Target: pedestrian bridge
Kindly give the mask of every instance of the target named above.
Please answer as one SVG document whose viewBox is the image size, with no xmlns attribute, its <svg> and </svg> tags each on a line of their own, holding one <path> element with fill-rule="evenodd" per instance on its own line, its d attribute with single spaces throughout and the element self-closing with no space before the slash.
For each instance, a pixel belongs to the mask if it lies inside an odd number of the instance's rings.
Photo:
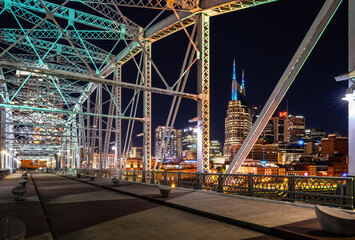
<svg viewBox="0 0 355 240">
<path fill-rule="evenodd" d="M 17 186 L 23 172 L 18 172 L 0 178 L 0 217 L 9 216 L 19 219 L 26 225 L 26 239 L 223 239 L 352 239 L 344 236 L 340 237 L 323 231 L 315 215 L 314 204 L 295 202 L 279 201 L 254 197 L 175 187 L 167 198 L 160 196 L 158 187 L 152 184 L 135 182 L 127 180 L 120 180 L 118 185 L 114 185 L 111 178 L 97 177 L 92 182 L 89 176 L 84 174 L 79 178 L 74 174 L 29 172 L 24 201 L 14 201 L 11 195 L 11 189 Z"/>
</svg>

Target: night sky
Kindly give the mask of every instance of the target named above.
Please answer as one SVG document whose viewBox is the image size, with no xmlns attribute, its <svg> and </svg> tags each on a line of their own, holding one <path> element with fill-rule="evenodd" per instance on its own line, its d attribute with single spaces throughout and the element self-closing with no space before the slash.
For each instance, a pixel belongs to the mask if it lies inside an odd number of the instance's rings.
<svg viewBox="0 0 355 240">
<path fill-rule="evenodd" d="M 249 103 L 253 105 L 264 105 L 272 91 L 309 28 L 324 2 L 323 0 L 281 0 L 281 1 L 226 14 L 211 18 L 211 93 L 210 97 L 211 105 L 211 127 L 210 132 L 211 140 L 217 140 L 224 141 L 224 121 L 228 102 L 231 96 L 232 64 L 235 57 L 237 70 L 237 80 L 240 81 L 242 69 L 245 69 L 246 92 Z M 347 71 L 347 25 L 347 1 L 344 1 L 286 95 L 289 113 L 306 117 L 306 128 L 322 128 L 329 133 L 347 134 L 347 103 L 341 99 L 344 95 L 347 84 L 335 82 L 334 77 Z M 180 69 L 182 60 L 187 44 L 187 39 L 184 31 L 180 32 L 154 43 L 152 48 L 153 59 L 163 74 L 168 79 L 176 79 Z M 153 95 L 153 128 L 159 125 L 165 125 L 165 123 L 172 97 L 157 95 Z M 185 127 L 189 124 L 188 120 L 196 117 L 196 103 L 191 100 L 183 99 L 175 125 L 177 129 Z M 196 92 L 196 68 L 190 74 L 186 92 Z M 162 86 L 156 74 L 153 74 L 153 86 Z M 286 111 L 286 100 L 282 101 L 277 111 Z M 125 70 L 128 75 L 130 70 Z"/>
</svg>

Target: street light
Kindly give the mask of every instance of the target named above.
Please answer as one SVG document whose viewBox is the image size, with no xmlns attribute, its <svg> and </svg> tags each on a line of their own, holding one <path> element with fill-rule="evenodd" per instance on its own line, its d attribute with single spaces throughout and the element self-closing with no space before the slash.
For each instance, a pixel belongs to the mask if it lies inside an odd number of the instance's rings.
<svg viewBox="0 0 355 240">
<path fill-rule="evenodd" d="M 343 97 L 342 100 L 349 101 L 349 102 L 353 100 L 354 100 L 354 91 L 352 87 L 351 87 L 347 89 L 345 95 L 344 99 Z"/>
</svg>

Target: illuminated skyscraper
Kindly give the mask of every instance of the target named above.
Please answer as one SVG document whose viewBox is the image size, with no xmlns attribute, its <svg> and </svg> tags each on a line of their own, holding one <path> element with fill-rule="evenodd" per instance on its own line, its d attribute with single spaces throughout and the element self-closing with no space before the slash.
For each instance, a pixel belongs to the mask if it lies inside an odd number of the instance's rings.
<svg viewBox="0 0 355 240">
<path fill-rule="evenodd" d="M 240 144 L 250 131 L 252 125 L 252 121 L 250 113 L 250 109 L 246 101 L 245 93 L 244 71 L 242 77 L 242 84 L 236 81 L 235 65 L 234 61 L 233 68 L 232 91 L 231 96 L 231 100 L 228 104 L 227 113 L 225 120 L 225 135 L 224 154 L 227 160 L 230 155 L 230 147 L 236 144 Z"/>
<path fill-rule="evenodd" d="M 300 139 L 304 139 L 305 137 L 305 120 L 304 116 L 289 115 L 288 118 L 288 134 L 289 138 L 288 141 L 291 142 L 299 141 Z"/>
<path fill-rule="evenodd" d="M 288 137 L 289 133 L 288 132 L 288 112 L 280 112 L 278 117 L 274 117 L 273 119 L 274 131 L 274 142 L 277 143 L 287 143 L 289 138 Z"/>
<path fill-rule="evenodd" d="M 168 128 L 166 131 L 172 130 L 170 136 L 166 137 L 165 142 L 166 144 L 167 138 L 169 138 L 169 139 L 165 154 L 165 158 L 169 158 L 176 159 L 178 155 L 177 136 L 177 130 L 175 129 Z M 166 126 L 158 126 L 155 130 L 155 145 L 154 143 L 155 149 L 155 153 L 156 157 L 160 157 L 158 155 L 158 150 L 164 135 L 165 127 Z"/>
</svg>

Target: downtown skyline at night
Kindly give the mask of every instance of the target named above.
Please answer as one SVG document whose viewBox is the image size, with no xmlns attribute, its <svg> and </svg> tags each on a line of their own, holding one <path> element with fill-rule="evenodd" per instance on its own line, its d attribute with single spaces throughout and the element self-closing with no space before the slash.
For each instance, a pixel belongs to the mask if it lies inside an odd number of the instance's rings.
<svg viewBox="0 0 355 240">
<path fill-rule="evenodd" d="M 235 58 L 237 79 L 241 83 L 242 70 L 245 70 L 245 80 L 246 96 L 249 104 L 263 107 L 285 68 L 287 63 L 293 55 L 322 4 L 322 0 L 312 1 L 279 1 L 235 13 L 222 15 L 211 19 L 211 81 L 210 99 L 211 103 L 211 124 L 210 133 L 212 138 L 224 142 L 224 122 L 228 102 L 231 96 L 231 82 L 233 74 L 233 62 Z M 334 78 L 347 71 L 347 5 L 345 1 L 340 7 L 315 48 L 309 57 L 274 115 L 276 116 L 279 111 L 286 111 L 288 104 L 288 110 L 294 114 L 301 115 L 306 118 L 306 128 L 321 128 L 330 133 L 338 133 L 347 135 L 347 102 L 342 100 L 347 86 L 344 82 L 336 82 Z M 181 41 L 187 42 L 184 32 L 179 32 L 156 43 L 157 49 L 153 54 L 160 57 L 155 61 L 162 69 L 162 74 L 169 79 L 175 79 L 180 67 L 178 63 L 183 56 L 183 50 L 179 48 Z M 152 97 L 153 105 L 153 128 L 165 124 L 171 99 L 166 96 L 156 95 Z M 178 129 L 189 125 L 188 121 L 196 116 L 196 104 L 183 98 L 174 127 Z M 192 68 L 186 88 L 190 93 L 196 91 L 195 74 L 196 69 Z M 167 61 L 165 51 L 171 51 L 176 57 Z M 135 145 L 141 145 L 141 138 L 135 138 L 133 141 Z M 154 81 L 158 77 L 153 71 L 153 83 L 162 86 L 159 82 Z M 307 9 L 302 8 L 304 4 L 310 5 Z M 122 74 L 129 74 L 129 69 Z M 171 49 L 171 45 L 177 47 Z"/>
</svg>

